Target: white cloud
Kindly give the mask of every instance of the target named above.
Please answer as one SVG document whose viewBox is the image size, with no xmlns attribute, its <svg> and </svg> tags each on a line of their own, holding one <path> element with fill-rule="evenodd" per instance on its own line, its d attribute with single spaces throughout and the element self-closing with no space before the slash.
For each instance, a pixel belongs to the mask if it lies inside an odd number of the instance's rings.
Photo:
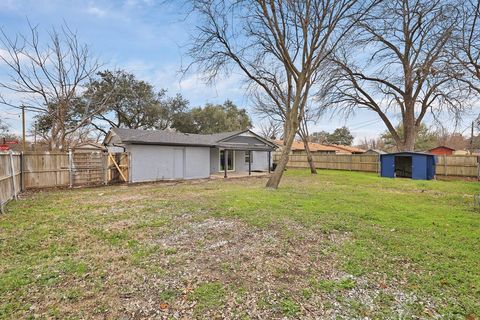
<svg viewBox="0 0 480 320">
<path fill-rule="evenodd" d="M 95 5 L 91 4 L 92 5 L 89 5 L 87 9 L 87 13 L 98 17 L 101 18 L 107 15 L 108 13 L 108 11 L 99 7 Z"/>
</svg>

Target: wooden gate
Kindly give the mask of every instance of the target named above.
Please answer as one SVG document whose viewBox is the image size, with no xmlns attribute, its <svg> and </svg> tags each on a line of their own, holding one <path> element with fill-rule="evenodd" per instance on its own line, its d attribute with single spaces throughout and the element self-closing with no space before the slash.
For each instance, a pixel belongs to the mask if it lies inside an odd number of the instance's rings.
<svg viewBox="0 0 480 320">
<path fill-rule="evenodd" d="M 129 169 L 130 157 L 129 153 L 109 153 L 107 157 L 107 183 L 125 182 L 129 182 Z"/>
<path fill-rule="evenodd" d="M 100 152 L 85 152 L 83 153 L 71 153 L 71 157 L 72 161 L 70 173 L 71 176 L 70 181 L 70 185 L 73 186 L 92 185 L 104 183 L 104 179 L 105 169 L 103 164 L 104 162 L 104 154 Z"/>
</svg>

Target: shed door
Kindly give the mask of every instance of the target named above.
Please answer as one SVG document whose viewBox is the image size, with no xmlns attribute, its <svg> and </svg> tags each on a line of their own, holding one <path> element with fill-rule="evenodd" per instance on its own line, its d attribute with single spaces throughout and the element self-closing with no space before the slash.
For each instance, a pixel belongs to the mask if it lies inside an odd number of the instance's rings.
<svg viewBox="0 0 480 320">
<path fill-rule="evenodd" d="M 418 155 L 413 158 L 413 170 L 412 177 L 413 179 L 426 180 L 427 178 L 427 157 L 422 155 Z"/>
<path fill-rule="evenodd" d="M 184 171 L 185 166 L 184 159 L 184 149 L 182 148 L 175 148 L 174 151 L 174 160 L 173 164 L 174 168 L 174 179 L 183 179 L 184 177 Z"/>
<path fill-rule="evenodd" d="M 384 177 L 388 177 L 393 178 L 394 176 L 395 165 L 394 162 L 394 156 L 390 155 L 382 155 L 380 159 L 381 163 L 381 176 Z"/>
</svg>

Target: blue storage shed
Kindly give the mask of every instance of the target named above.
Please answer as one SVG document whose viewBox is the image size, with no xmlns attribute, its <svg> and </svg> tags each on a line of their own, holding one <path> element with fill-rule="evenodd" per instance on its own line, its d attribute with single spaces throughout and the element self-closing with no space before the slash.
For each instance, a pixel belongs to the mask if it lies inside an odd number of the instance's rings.
<svg viewBox="0 0 480 320">
<path fill-rule="evenodd" d="M 434 178 L 435 174 L 435 168 L 436 160 L 434 155 L 432 154 L 416 152 L 399 152 L 397 153 L 392 153 L 380 155 L 381 171 L 381 176 L 393 178 L 398 177 L 402 177 L 423 180 L 430 180 Z"/>
</svg>

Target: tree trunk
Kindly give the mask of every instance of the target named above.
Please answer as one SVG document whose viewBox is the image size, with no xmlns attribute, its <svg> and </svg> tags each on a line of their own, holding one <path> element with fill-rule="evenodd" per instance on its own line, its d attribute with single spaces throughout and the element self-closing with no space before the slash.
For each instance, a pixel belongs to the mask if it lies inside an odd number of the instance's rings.
<svg viewBox="0 0 480 320">
<path fill-rule="evenodd" d="M 266 187 L 268 188 L 277 189 L 280 182 L 289 159 L 289 156 L 291 149 L 296 133 L 298 125 L 293 122 L 285 125 L 284 146 L 282 151 L 281 156 L 273 173 L 270 178 L 267 182 Z"/>
<path fill-rule="evenodd" d="M 415 146 L 416 130 L 415 122 L 414 107 L 414 101 L 405 101 L 406 110 L 403 122 L 404 130 L 402 151 L 414 151 Z"/>
<path fill-rule="evenodd" d="M 309 164 L 311 172 L 311 174 L 317 174 L 317 172 L 313 159 L 309 146 L 307 138 L 302 135 L 302 141 L 303 141 L 307 157 L 307 160 Z"/>
</svg>

